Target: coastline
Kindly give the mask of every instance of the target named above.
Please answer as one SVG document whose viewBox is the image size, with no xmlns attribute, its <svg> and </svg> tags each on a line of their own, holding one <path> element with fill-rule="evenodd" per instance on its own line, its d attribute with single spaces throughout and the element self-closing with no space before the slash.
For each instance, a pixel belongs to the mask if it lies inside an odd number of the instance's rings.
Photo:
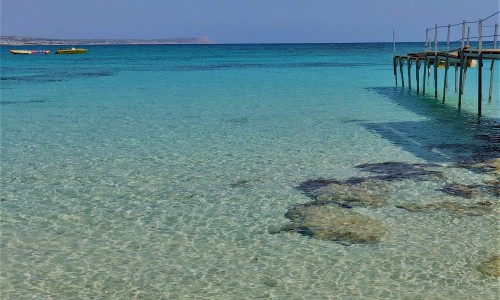
<svg viewBox="0 0 500 300">
<path fill-rule="evenodd" d="M 16 36 L 0 36 L 0 45 L 11 46 L 40 45 L 151 45 L 174 44 L 216 44 L 206 37 L 184 38 L 175 38 L 153 39 L 59 39 L 39 38 Z"/>
</svg>

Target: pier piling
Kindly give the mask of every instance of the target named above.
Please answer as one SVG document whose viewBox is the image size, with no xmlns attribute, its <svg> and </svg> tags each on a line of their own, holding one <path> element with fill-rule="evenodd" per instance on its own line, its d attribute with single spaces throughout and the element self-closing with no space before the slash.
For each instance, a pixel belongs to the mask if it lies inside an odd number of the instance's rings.
<svg viewBox="0 0 500 300">
<path fill-rule="evenodd" d="M 395 82 L 396 86 L 398 85 L 397 76 L 397 69 L 396 54 L 396 50 L 395 35 L 395 31 L 393 28 L 393 45 L 394 53 L 393 64 L 394 70 Z"/>
<path fill-rule="evenodd" d="M 439 63 L 438 56 L 438 44 L 437 37 L 438 39 L 437 26 L 439 25 L 435 24 L 434 37 L 434 82 L 434 86 L 435 96 L 433 97 L 437 98 L 438 90 L 438 73 L 437 71 Z"/>
<path fill-rule="evenodd" d="M 405 56 L 401 55 L 396 55 L 395 34 L 393 29 L 394 54 L 393 61 L 393 72 L 395 77 L 396 87 L 398 84 L 397 68 L 399 63 L 399 71 L 401 78 L 401 86 L 404 87 L 404 78 L 403 67 L 406 60 L 408 78 L 407 82 L 409 91 L 412 87 L 411 76 L 411 67 L 415 64 L 415 70 L 416 92 L 420 95 L 420 68 L 423 63 L 422 82 L 422 94 L 425 95 L 427 85 L 429 85 L 431 70 L 432 65 L 434 68 L 434 98 L 438 98 L 438 69 L 444 67 L 442 99 L 442 103 L 446 103 L 447 92 L 449 89 L 449 72 L 450 67 L 455 67 L 454 86 L 454 90 L 458 95 L 458 109 L 461 110 L 462 99 L 464 92 L 468 69 L 478 67 L 477 84 L 478 99 L 477 112 L 480 117 L 482 110 L 482 93 L 483 77 L 482 70 L 485 61 L 491 60 L 488 102 L 491 103 L 493 95 L 494 71 L 494 66 L 495 60 L 500 60 L 500 52 L 497 48 L 498 32 L 498 24 L 483 26 L 485 21 L 500 13 L 498 10 L 497 12 L 484 19 L 472 22 L 463 21 L 457 24 L 449 24 L 446 26 L 438 26 L 437 24 L 432 28 L 426 28 L 425 45 L 425 50 L 421 53 L 409 53 Z M 452 27 L 461 26 L 461 47 L 453 50 L 449 49 L 453 42 L 450 40 Z M 439 51 L 438 28 L 447 28 L 446 51 Z M 466 32 L 466 24 L 475 24 L 478 23 L 477 49 L 471 47 L 471 39 L 476 39 L 476 37 L 471 37 L 471 28 L 469 25 Z M 493 49 L 483 49 L 483 38 L 494 37 L 493 45 Z M 492 35 L 483 35 L 483 28 L 495 26 L 495 33 Z M 433 46 L 429 36 L 429 31 L 434 30 L 434 35 Z"/>
<path fill-rule="evenodd" d="M 445 73 L 444 77 L 443 96 L 442 103 L 445 103 L 446 93 L 446 91 L 448 87 L 448 79 L 449 59 L 449 50 L 450 36 L 450 32 L 451 26 L 452 25 L 448 24 L 447 41 L 447 45 L 446 52 L 445 57 L 446 55 L 445 64 Z"/>
<path fill-rule="evenodd" d="M 401 78 L 401 82 L 403 88 L 405 86 L 404 82 L 403 67 L 403 60 L 400 56 L 399 61 L 400 72 Z"/>
<path fill-rule="evenodd" d="M 478 31 L 479 32 L 478 39 L 479 37 L 478 48 L 479 52 L 478 57 L 478 113 L 479 117 L 481 115 L 482 105 L 482 68 L 483 64 L 482 53 L 482 38 L 483 20 L 481 19 L 479 20 Z"/>
<path fill-rule="evenodd" d="M 425 95 L 426 85 L 426 76 L 427 68 L 428 64 L 427 53 L 429 46 L 429 40 L 428 33 L 429 29 L 426 29 L 425 48 L 424 54 L 424 58 L 423 77 L 423 81 L 422 94 Z"/>
<path fill-rule="evenodd" d="M 416 83 L 417 89 L 417 93 L 418 95 L 420 90 L 419 85 L 419 73 L 420 65 L 420 61 L 417 57 L 415 64 L 416 70 Z"/>
<path fill-rule="evenodd" d="M 494 76 L 494 64 L 495 60 L 493 60 L 491 61 L 490 72 L 490 82 L 489 93 L 488 102 L 491 103 L 492 97 L 493 88 Z M 498 24 L 495 24 L 494 36 L 493 49 L 497 49 L 498 31 Z"/>
<path fill-rule="evenodd" d="M 407 63 L 408 79 L 408 89 L 411 90 L 411 64 L 410 57 L 407 57 Z"/>
<path fill-rule="evenodd" d="M 465 45 L 464 42 L 465 34 L 466 20 L 463 20 L 462 27 L 461 49 L 462 51 L 459 52 L 460 62 L 460 67 L 459 86 L 458 105 L 458 109 L 460 112 L 461 108 L 461 103 L 463 91 L 463 85 L 464 65 L 465 61 L 464 58 L 464 54 L 463 50 Z"/>
</svg>

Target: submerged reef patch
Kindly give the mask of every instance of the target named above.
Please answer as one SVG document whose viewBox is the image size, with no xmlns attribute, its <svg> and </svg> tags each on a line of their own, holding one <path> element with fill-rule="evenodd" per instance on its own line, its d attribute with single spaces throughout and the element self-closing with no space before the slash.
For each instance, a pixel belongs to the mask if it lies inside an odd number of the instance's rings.
<svg viewBox="0 0 500 300">
<path fill-rule="evenodd" d="M 389 198 L 393 191 L 392 186 L 388 183 L 383 181 L 372 179 L 369 179 L 358 182 L 334 182 L 313 191 L 311 193 L 318 202 L 329 202 L 341 205 L 341 206 L 350 208 L 355 207 L 381 207 L 386 205 Z"/>
<path fill-rule="evenodd" d="M 452 184 L 446 184 L 443 188 L 439 189 L 441 191 L 448 194 L 461 197 L 470 199 L 471 198 L 476 197 L 482 194 L 481 185 L 475 184 L 469 185 L 465 185 L 454 183 L 450 183 Z"/>
<path fill-rule="evenodd" d="M 442 188 L 438 190 L 454 196 L 457 196 L 469 199 L 474 198 L 478 198 L 487 194 L 490 194 L 497 197 L 500 196 L 500 182 L 495 180 L 491 181 L 487 181 L 483 184 L 476 184 L 466 185 L 455 183 L 447 184 Z"/>
<path fill-rule="evenodd" d="M 494 158 L 483 160 L 479 159 L 479 160 L 471 162 L 465 162 L 463 161 L 458 163 L 457 166 L 463 168 L 467 169 L 474 172 L 480 173 L 491 174 L 496 176 L 500 176 L 500 158 L 497 158 L 500 154 L 500 153 Z"/>
<path fill-rule="evenodd" d="M 313 200 L 307 204 L 295 204 L 285 215 L 292 222 L 277 232 L 288 231 L 297 232 L 317 239 L 333 241 L 346 244 L 370 244 L 380 242 L 387 233 L 383 222 L 363 215 L 351 209 L 355 207 L 374 208 L 379 208 L 387 206 L 394 191 L 393 182 L 405 180 L 421 181 L 432 180 L 439 182 L 444 178 L 442 170 L 443 166 L 436 164 L 396 162 L 391 162 L 359 164 L 355 167 L 375 175 L 364 177 L 352 177 L 345 180 L 329 179 L 322 178 L 303 181 L 296 188 Z M 432 213 L 443 212 L 460 216 L 481 216 L 493 214 L 498 203 L 484 200 L 480 197 L 490 194 L 499 196 L 499 181 L 495 179 L 479 184 L 466 185 L 455 183 L 447 183 L 438 191 L 468 199 L 477 199 L 468 203 L 449 201 L 445 201 L 433 203 L 406 203 L 395 207 L 417 213 Z M 497 172 L 500 164 L 500 160 L 492 160 L 473 166 L 477 168 L 482 168 L 490 172 Z"/>
<path fill-rule="evenodd" d="M 500 176 L 500 158 L 493 158 L 495 159 L 488 160 L 484 162 L 473 164 L 472 167 L 476 169 L 481 170 L 484 172 L 489 173 Z"/>
<path fill-rule="evenodd" d="M 500 177 L 499 180 L 491 180 L 483 182 L 487 185 L 487 187 L 489 193 L 496 197 L 500 197 Z"/>
<path fill-rule="evenodd" d="M 314 203 L 310 204 L 297 204 L 284 215 L 292 221 L 292 223 L 284 227 L 282 231 L 291 231 L 300 233 L 317 239 L 331 241 L 336 241 L 347 244 L 372 244 L 380 242 L 387 232 L 382 222 L 347 209 L 342 208 L 337 205 L 329 204 Z"/>
<path fill-rule="evenodd" d="M 427 204 L 422 204 L 412 203 L 395 206 L 398 208 L 404 209 L 411 212 L 430 212 L 443 211 L 462 216 L 480 216 L 487 215 L 493 213 L 493 203 L 488 201 L 480 202 L 476 202 L 467 204 L 447 201 L 435 203 Z"/>
<path fill-rule="evenodd" d="M 498 255 L 494 255 L 491 257 L 481 265 L 478 267 L 478 271 L 479 271 L 484 274 L 489 276 L 500 277 L 500 256 Z"/>
</svg>

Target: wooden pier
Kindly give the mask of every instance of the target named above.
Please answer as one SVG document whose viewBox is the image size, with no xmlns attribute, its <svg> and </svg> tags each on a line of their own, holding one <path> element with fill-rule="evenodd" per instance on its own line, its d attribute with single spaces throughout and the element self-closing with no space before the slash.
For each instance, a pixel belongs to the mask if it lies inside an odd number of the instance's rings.
<svg viewBox="0 0 500 300">
<path fill-rule="evenodd" d="M 420 95 L 420 69 L 423 63 L 422 82 L 422 94 L 425 95 L 432 67 L 433 68 L 434 86 L 434 97 L 438 99 L 438 69 L 444 69 L 442 95 L 442 102 L 445 103 L 447 90 L 449 85 L 448 80 L 448 75 L 450 67 L 454 67 L 455 77 L 454 87 L 456 94 L 458 91 L 458 109 L 461 110 L 462 98 L 468 69 L 477 67 L 478 71 L 477 87 L 478 95 L 478 115 L 481 116 L 482 104 L 483 77 L 482 75 L 484 63 L 490 60 L 490 76 L 488 101 L 491 103 L 493 95 L 494 71 L 494 64 L 495 60 L 500 60 L 500 49 L 497 49 L 498 31 L 498 23 L 489 26 L 483 25 L 485 21 L 500 13 L 500 10 L 487 18 L 472 22 L 463 21 L 462 23 L 444 26 L 435 25 L 434 28 L 430 28 L 426 29 L 425 51 L 417 53 L 408 53 L 405 55 L 396 55 L 396 45 L 394 31 L 393 34 L 394 52 L 393 65 L 396 87 L 398 84 L 398 67 L 400 72 L 401 86 L 405 87 L 404 66 L 406 62 L 407 74 L 407 87 L 411 90 L 412 86 L 411 69 L 414 64 L 415 70 L 416 92 Z M 450 49 L 450 37 L 451 27 L 462 26 L 462 38 L 455 42 L 461 42 L 460 48 L 455 49 Z M 477 24 L 478 31 L 477 42 L 478 48 L 472 48 L 470 44 L 470 26 L 468 28 L 466 37 L 466 24 Z M 446 51 L 439 51 L 438 46 L 438 29 L 447 28 Z M 493 38 L 493 48 L 483 49 L 483 38 Z M 483 35 L 483 28 L 494 27 L 494 35 Z M 434 30 L 434 49 L 430 51 L 432 44 L 429 39 L 429 32 Z"/>
</svg>

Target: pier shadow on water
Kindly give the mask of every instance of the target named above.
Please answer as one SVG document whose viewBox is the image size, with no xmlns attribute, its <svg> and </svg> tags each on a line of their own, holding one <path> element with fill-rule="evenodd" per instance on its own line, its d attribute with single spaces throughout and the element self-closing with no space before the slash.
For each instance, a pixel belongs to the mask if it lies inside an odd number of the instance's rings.
<svg viewBox="0 0 500 300">
<path fill-rule="evenodd" d="M 368 130 L 386 139 L 416 156 L 433 163 L 447 162 L 452 163 L 461 163 L 482 162 L 486 160 L 500 157 L 500 121 L 484 118 L 465 111 L 458 112 L 456 108 L 447 105 L 443 105 L 440 101 L 426 97 L 409 94 L 400 88 L 386 87 L 378 87 L 369 89 L 401 107 L 427 119 L 422 121 L 396 121 L 367 123 L 363 122 L 358 123 Z"/>
</svg>

